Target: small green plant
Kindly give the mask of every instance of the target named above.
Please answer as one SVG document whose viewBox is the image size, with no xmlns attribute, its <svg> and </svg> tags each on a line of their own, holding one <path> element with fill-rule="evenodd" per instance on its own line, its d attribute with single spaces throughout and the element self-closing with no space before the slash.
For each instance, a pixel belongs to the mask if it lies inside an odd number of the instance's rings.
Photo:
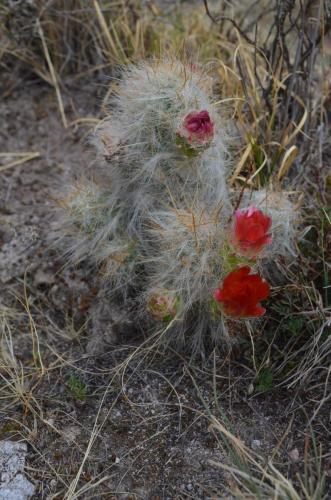
<svg viewBox="0 0 331 500">
<path fill-rule="evenodd" d="M 306 323 L 304 317 L 298 316 L 296 317 L 292 317 L 287 320 L 284 326 L 284 330 L 286 330 L 292 334 L 295 335 L 299 335 L 302 331 Z"/>
<path fill-rule="evenodd" d="M 271 389 L 273 386 L 273 373 L 268 368 L 264 368 L 259 374 L 256 387 L 256 391 L 260 392 L 264 392 Z"/>
<path fill-rule="evenodd" d="M 75 399 L 81 402 L 84 402 L 86 398 L 87 387 L 84 381 L 72 375 L 69 380 L 67 384 L 69 390 L 74 398 Z"/>
</svg>

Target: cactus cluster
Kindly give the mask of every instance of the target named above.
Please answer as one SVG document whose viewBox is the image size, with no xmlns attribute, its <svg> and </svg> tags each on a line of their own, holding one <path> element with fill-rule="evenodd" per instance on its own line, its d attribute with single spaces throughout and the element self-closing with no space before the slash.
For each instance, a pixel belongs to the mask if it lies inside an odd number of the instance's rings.
<svg viewBox="0 0 331 500">
<path fill-rule="evenodd" d="M 218 106 L 213 103 L 212 82 L 203 69 L 194 64 L 168 60 L 142 63 L 126 69 L 110 105 L 109 114 L 95 130 L 93 140 L 98 156 L 91 168 L 91 176 L 74 187 L 64 201 L 65 208 L 59 225 L 61 237 L 72 262 L 79 263 L 88 259 L 101 273 L 107 288 L 110 305 L 115 296 L 123 296 L 123 309 L 128 296 L 133 304 L 135 321 L 157 326 L 167 324 L 167 339 L 189 340 L 198 350 L 209 333 L 216 342 L 226 336 L 226 315 L 246 318 L 245 314 L 232 314 L 223 297 L 221 282 L 242 266 L 258 270 L 261 259 L 288 252 L 291 240 L 293 211 L 290 202 L 280 193 L 271 194 L 264 190 L 242 195 L 239 210 L 235 211 L 240 194 L 229 190 L 227 180 L 230 174 L 231 158 L 229 151 L 229 125 Z M 240 237 L 239 219 L 250 217 L 246 244 Z M 262 239 L 255 251 L 249 241 Z"/>
</svg>

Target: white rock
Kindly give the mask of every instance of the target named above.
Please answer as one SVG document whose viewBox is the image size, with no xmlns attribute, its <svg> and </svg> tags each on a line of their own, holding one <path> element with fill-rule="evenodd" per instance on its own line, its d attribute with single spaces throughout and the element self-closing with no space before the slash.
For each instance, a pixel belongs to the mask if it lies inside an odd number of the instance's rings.
<svg viewBox="0 0 331 500">
<path fill-rule="evenodd" d="M 50 285 L 54 284 L 55 280 L 55 276 L 51 273 L 40 268 L 36 271 L 36 272 L 34 276 L 34 281 L 36 285 Z"/>
<path fill-rule="evenodd" d="M 251 444 L 252 449 L 255 450 L 259 448 L 260 448 L 261 444 L 261 441 L 256 439 L 254 439 Z"/>
<path fill-rule="evenodd" d="M 0 441 L 0 500 L 28 500 L 34 493 L 35 489 L 34 485 L 25 478 L 23 474 L 27 448 L 25 443 L 21 443 L 8 441 Z"/>
<path fill-rule="evenodd" d="M 68 443 L 74 442 L 81 432 L 81 428 L 77 426 L 73 425 L 67 427 L 62 430 L 62 434 L 65 439 Z"/>
<path fill-rule="evenodd" d="M 292 449 L 289 453 L 289 456 L 292 461 L 294 462 L 298 462 L 300 457 L 299 454 L 299 452 L 297 448 Z"/>
</svg>

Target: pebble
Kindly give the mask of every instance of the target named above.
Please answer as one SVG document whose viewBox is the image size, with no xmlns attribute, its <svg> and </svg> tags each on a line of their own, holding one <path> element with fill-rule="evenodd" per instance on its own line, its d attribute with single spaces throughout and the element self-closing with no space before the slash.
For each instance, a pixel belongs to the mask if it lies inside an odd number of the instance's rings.
<svg viewBox="0 0 331 500">
<path fill-rule="evenodd" d="M 289 453 L 289 456 L 292 461 L 294 462 L 298 462 L 299 460 L 299 452 L 297 448 L 292 449 Z"/>
<path fill-rule="evenodd" d="M 261 447 L 261 441 L 256 439 L 254 439 L 251 443 L 251 447 L 254 451 L 255 450 Z"/>
</svg>

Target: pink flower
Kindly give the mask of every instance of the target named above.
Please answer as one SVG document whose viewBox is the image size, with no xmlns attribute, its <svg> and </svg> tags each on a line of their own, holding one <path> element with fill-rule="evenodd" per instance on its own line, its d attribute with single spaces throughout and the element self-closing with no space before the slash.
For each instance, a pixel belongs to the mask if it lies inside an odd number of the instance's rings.
<svg viewBox="0 0 331 500">
<path fill-rule="evenodd" d="M 234 215 L 235 217 L 235 221 L 233 233 L 231 239 L 231 243 L 243 254 L 254 256 L 261 251 L 264 246 L 271 243 L 272 239 L 268 232 L 271 226 L 272 222 L 271 218 L 258 209 L 253 207 L 251 207 L 244 209 L 236 210 Z"/>
<path fill-rule="evenodd" d="M 182 130 L 180 134 L 183 137 L 190 143 L 205 144 L 212 140 L 214 133 L 214 124 L 211 120 L 209 113 L 206 110 L 189 113 L 183 120 Z"/>
<path fill-rule="evenodd" d="M 199 71 L 199 69 L 200 69 L 198 64 L 191 62 L 190 64 L 189 62 L 189 67 L 193 74 L 194 73 L 195 73 Z"/>
<path fill-rule="evenodd" d="M 248 265 L 235 270 L 227 275 L 224 280 L 222 287 L 217 289 L 214 293 L 214 299 L 221 303 L 224 314 L 230 316 L 243 318 L 254 317 L 260 317 L 265 313 L 265 309 L 258 303 L 269 296 L 270 288 L 268 284 L 257 274 L 250 274 L 251 269 Z"/>
<path fill-rule="evenodd" d="M 151 315 L 156 319 L 162 321 L 168 321 L 172 319 L 176 316 L 178 302 L 176 297 L 174 293 L 168 290 L 157 290 L 149 297 L 148 304 L 148 309 Z"/>
</svg>

